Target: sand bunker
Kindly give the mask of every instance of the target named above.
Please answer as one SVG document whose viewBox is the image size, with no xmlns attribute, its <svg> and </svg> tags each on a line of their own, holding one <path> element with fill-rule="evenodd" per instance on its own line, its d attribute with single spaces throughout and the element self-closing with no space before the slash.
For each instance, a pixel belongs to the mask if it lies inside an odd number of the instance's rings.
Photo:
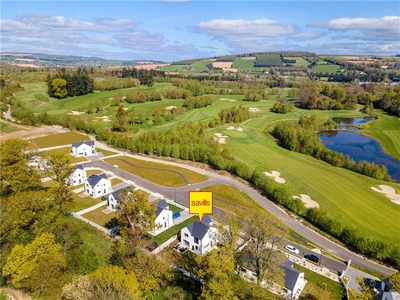
<svg viewBox="0 0 400 300">
<path fill-rule="evenodd" d="M 282 173 L 275 171 L 270 172 L 272 173 L 266 172 L 264 172 L 265 175 L 269 177 L 273 177 L 276 182 L 281 183 L 282 183 L 282 184 L 286 182 L 286 180 L 285 179 L 280 177 L 280 174 Z"/>
<path fill-rule="evenodd" d="M 244 131 L 243 130 L 243 128 L 241 127 L 235 128 L 234 126 L 230 126 L 225 129 L 230 130 Z"/>
<path fill-rule="evenodd" d="M 177 107 L 175 106 L 168 106 L 164 108 L 167 110 L 171 110 Z"/>
<path fill-rule="evenodd" d="M 104 122 L 109 122 L 112 120 L 108 117 L 110 116 L 103 116 L 101 117 L 96 117 L 96 119 L 100 119 Z"/>
<path fill-rule="evenodd" d="M 215 136 L 214 139 L 215 140 L 216 140 L 221 144 L 225 144 L 226 142 L 226 138 L 228 138 L 228 136 L 224 135 L 221 133 L 215 133 L 216 138 Z"/>
<path fill-rule="evenodd" d="M 67 114 L 72 115 L 80 115 L 85 113 L 83 112 L 75 111 L 71 111 L 71 113 L 67 113 Z"/>
<path fill-rule="evenodd" d="M 373 187 L 371 187 L 371 189 L 377 192 L 382 193 L 394 203 L 398 205 L 400 205 L 400 195 L 396 193 L 395 189 L 389 186 L 385 185 L 379 185 L 379 188 Z"/>
<path fill-rule="evenodd" d="M 225 101 L 232 101 L 230 102 L 235 101 L 237 101 L 235 99 L 225 98 L 221 98 L 218 100 Z"/>
<path fill-rule="evenodd" d="M 250 112 L 259 112 L 260 110 L 256 107 L 251 107 L 247 110 Z"/>
<path fill-rule="evenodd" d="M 301 197 L 295 196 L 292 197 L 295 199 L 300 199 L 304 204 L 306 208 L 319 208 L 319 204 L 316 201 L 312 200 L 310 196 L 305 194 L 301 194 Z"/>
</svg>

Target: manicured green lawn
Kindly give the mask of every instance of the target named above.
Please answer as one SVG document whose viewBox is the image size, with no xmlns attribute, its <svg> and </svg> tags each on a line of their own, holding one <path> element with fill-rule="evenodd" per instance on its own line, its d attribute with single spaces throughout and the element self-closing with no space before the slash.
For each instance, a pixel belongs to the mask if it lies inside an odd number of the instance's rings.
<svg viewBox="0 0 400 300">
<path fill-rule="evenodd" d="M 124 170 L 139 176 L 145 179 L 158 184 L 165 186 L 176 187 L 185 186 L 185 183 L 182 179 L 177 173 L 171 172 L 171 170 L 177 172 L 181 173 L 187 180 L 191 184 L 206 181 L 207 177 L 187 169 L 181 168 L 160 163 L 156 163 L 142 160 L 138 160 L 130 157 L 122 157 L 118 157 L 105 159 L 105 161 L 113 165 L 117 165 Z M 134 166 L 130 165 L 129 163 L 133 164 Z"/>
<path fill-rule="evenodd" d="M 374 138 L 378 140 L 381 144 L 385 152 L 394 157 L 400 160 L 400 123 L 399 119 L 377 110 L 378 114 L 378 120 L 371 121 L 364 125 L 360 133 L 365 134 Z"/>
<path fill-rule="evenodd" d="M 97 204 L 101 202 L 102 201 L 101 198 L 93 198 L 89 196 L 82 198 L 79 197 L 78 194 L 73 193 L 74 203 L 74 205 L 72 211 L 74 212 L 78 212 L 84 209 L 88 208 Z"/>
<path fill-rule="evenodd" d="M 322 275 L 316 273 L 308 269 L 294 263 L 294 268 L 304 272 L 304 277 L 308 282 L 304 290 L 303 289 L 303 294 L 306 293 L 314 294 L 318 299 L 323 299 L 321 296 L 323 295 L 317 295 L 315 294 L 318 289 L 313 287 L 314 284 L 326 292 L 328 292 L 330 295 L 329 299 L 334 299 L 341 300 L 343 296 L 344 292 L 343 288 L 341 284 L 330 279 Z M 325 300 L 329 298 L 324 298 Z"/>
<path fill-rule="evenodd" d="M 170 203 L 169 204 L 169 210 L 171 210 L 174 215 L 176 212 L 180 212 L 184 210 L 183 209 L 174 205 Z"/>
<path fill-rule="evenodd" d="M 157 242 L 158 245 L 160 245 L 165 242 L 172 237 L 178 233 L 181 229 L 194 222 L 199 219 L 198 218 L 197 216 L 192 216 L 192 217 L 188 219 L 183 222 L 176 225 L 164 231 L 158 235 L 152 238 L 150 242 Z"/>
<path fill-rule="evenodd" d="M 88 177 L 95 174 L 99 174 L 103 173 L 103 171 L 99 169 L 96 169 L 92 170 L 86 170 L 86 173 L 87 177 Z"/>
<path fill-rule="evenodd" d="M 64 132 L 66 133 L 61 133 L 49 135 L 46 136 L 33 139 L 32 142 L 39 148 L 45 148 L 49 147 L 66 145 L 71 144 L 74 142 L 77 142 L 86 141 L 90 140 L 88 136 L 80 133 L 74 132 Z"/>
<path fill-rule="evenodd" d="M 81 216 L 101 226 L 106 226 L 104 225 L 112 219 L 112 218 L 117 217 L 117 213 L 116 212 L 112 212 L 107 214 L 103 213 L 102 211 L 107 208 L 107 204 L 105 204 L 105 205 L 101 207 L 87 213 Z"/>
</svg>

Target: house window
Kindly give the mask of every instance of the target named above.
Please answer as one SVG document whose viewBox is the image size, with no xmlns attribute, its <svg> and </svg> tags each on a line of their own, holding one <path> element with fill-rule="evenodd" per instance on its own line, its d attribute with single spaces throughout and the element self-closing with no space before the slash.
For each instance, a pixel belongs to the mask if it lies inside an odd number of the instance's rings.
<svg viewBox="0 0 400 300">
<path fill-rule="evenodd" d="M 199 248 L 198 246 L 197 246 L 195 246 L 195 250 L 197 250 L 198 252 Z"/>
<path fill-rule="evenodd" d="M 183 240 L 183 243 L 187 246 L 189 246 L 189 242 L 187 240 Z"/>
<path fill-rule="evenodd" d="M 185 237 L 189 237 L 189 236 L 186 232 L 184 235 Z"/>
<path fill-rule="evenodd" d="M 199 239 L 195 237 L 194 238 L 194 242 L 195 244 L 199 244 Z"/>
</svg>

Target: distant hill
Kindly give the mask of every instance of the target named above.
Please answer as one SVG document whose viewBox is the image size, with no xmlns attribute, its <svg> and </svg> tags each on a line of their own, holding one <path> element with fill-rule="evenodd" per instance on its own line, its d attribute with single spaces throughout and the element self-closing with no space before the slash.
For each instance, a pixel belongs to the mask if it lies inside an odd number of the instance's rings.
<svg viewBox="0 0 400 300">
<path fill-rule="evenodd" d="M 132 60 L 128 61 L 120 60 L 112 60 L 96 57 L 71 56 L 61 55 L 55 55 L 39 53 L 30 53 L 8 52 L 0 52 L 1 64 L 9 64 L 24 67 L 40 68 L 44 67 L 48 68 L 67 67 L 92 67 L 131 66 L 147 64 L 165 64 L 165 62 L 149 60 L 144 61 L 142 60 Z"/>
</svg>

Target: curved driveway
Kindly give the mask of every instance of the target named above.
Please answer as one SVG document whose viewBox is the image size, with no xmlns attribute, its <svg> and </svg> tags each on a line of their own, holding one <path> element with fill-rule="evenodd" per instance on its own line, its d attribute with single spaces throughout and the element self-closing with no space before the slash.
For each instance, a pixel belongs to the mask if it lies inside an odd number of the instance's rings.
<svg viewBox="0 0 400 300">
<path fill-rule="evenodd" d="M 370 270 L 378 272 L 387 276 L 395 272 L 395 270 L 368 260 L 335 243 L 302 224 L 302 223 L 288 215 L 284 210 L 276 205 L 265 197 L 258 193 L 255 189 L 232 178 L 199 168 L 173 162 L 162 161 L 155 159 L 140 156 L 126 155 L 133 158 L 177 166 L 191 170 L 204 175 L 208 176 L 209 180 L 205 182 L 185 186 L 178 188 L 171 188 L 155 184 L 118 168 L 101 160 L 85 163 L 83 166 L 101 168 L 110 171 L 119 176 L 128 179 L 145 188 L 163 195 L 169 198 L 174 199 L 178 202 L 188 207 L 189 192 L 198 189 L 217 184 L 232 185 L 243 191 L 270 213 L 278 217 L 291 229 L 328 252 L 346 261 L 350 260 L 357 265 Z"/>
</svg>

